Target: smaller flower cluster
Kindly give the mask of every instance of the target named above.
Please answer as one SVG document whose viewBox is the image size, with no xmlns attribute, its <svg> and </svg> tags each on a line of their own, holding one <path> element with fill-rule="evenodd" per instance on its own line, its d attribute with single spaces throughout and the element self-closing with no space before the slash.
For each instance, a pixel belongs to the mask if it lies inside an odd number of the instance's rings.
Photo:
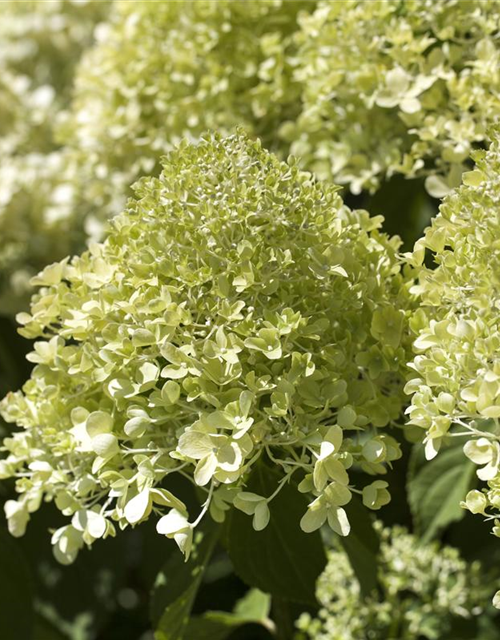
<svg viewBox="0 0 500 640">
<path fill-rule="evenodd" d="M 23 336 L 38 339 L 29 358 L 36 366 L 23 391 L 11 394 L 2 402 L 2 416 L 22 428 L 4 440 L 5 457 L 0 463 L 0 478 L 16 477 L 19 499 L 5 504 L 11 533 L 22 536 L 30 514 L 45 500 L 52 501 L 71 521 L 52 536 L 57 558 L 71 563 L 82 546 L 151 517 L 158 517 L 158 532 L 172 538 L 189 555 L 194 528 L 209 510 L 215 521 L 222 521 L 231 504 L 253 517 L 254 528 L 263 529 L 272 515 L 269 505 L 283 484 L 301 475 L 300 490 L 312 496 L 301 527 L 311 532 L 327 522 L 338 534 L 347 535 L 350 526 L 344 509 L 354 490 L 362 494 L 365 505 L 376 510 L 388 502 L 387 482 L 376 480 L 361 490 L 350 485 L 349 469 L 354 466 L 378 477 L 401 455 L 397 441 L 386 430 L 400 418 L 404 401 L 403 372 L 408 357 L 409 337 L 405 327 L 410 301 L 397 254 L 399 242 L 377 231 L 381 221 L 344 206 L 334 187 L 322 188 L 292 164 L 284 164 L 239 133 L 226 139 L 214 135 L 196 145 L 182 144 L 165 159 L 161 177 L 141 180 L 126 211 L 113 220 L 108 238 L 78 257 L 48 266 L 32 282 L 41 288 L 34 297 L 30 313 L 19 314 Z M 261 496 L 244 490 L 247 478 L 262 456 L 280 469 L 283 478 L 273 496 Z M 172 474 L 181 474 L 207 494 L 198 515 L 191 519 L 184 504 L 173 492 Z"/>
<path fill-rule="evenodd" d="M 317 596 L 322 607 L 316 619 L 305 613 L 298 619 L 297 626 L 302 633 L 299 637 L 317 640 L 386 640 L 390 638 L 420 638 L 428 640 L 439 640 L 450 631 L 453 618 L 471 618 L 485 614 L 490 586 L 485 580 L 485 574 L 479 563 L 467 564 L 460 556 L 457 550 L 448 546 L 441 547 L 437 544 L 422 545 L 416 538 L 401 527 L 383 528 L 380 523 L 376 523 L 381 539 L 378 576 L 381 592 L 363 598 L 357 581 L 345 552 L 338 550 L 329 551 L 327 567 L 318 580 Z"/>
<path fill-rule="evenodd" d="M 489 519 L 500 516 L 500 325 L 498 314 L 500 303 L 500 141 L 497 133 L 493 132 L 491 147 L 487 152 L 475 152 L 476 168 L 464 175 L 464 184 L 443 200 L 439 215 L 418 243 L 410 260 L 416 266 L 419 280 L 414 290 L 423 305 L 410 321 L 417 338 L 414 343 L 415 357 L 411 366 L 415 373 L 405 390 L 414 396 L 408 410 L 411 424 L 425 430 L 426 454 L 428 458 L 434 457 L 454 426 L 453 435 L 467 437 L 464 452 L 469 459 L 480 467 L 477 472 L 479 479 L 487 483 L 487 488 L 470 492 L 463 505 L 474 513 L 484 514 Z M 437 267 L 432 269 L 421 266 L 426 249 L 433 253 Z M 499 522 L 495 520 L 494 533 L 500 536 Z"/>
<path fill-rule="evenodd" d="M 479 2 L 418 0 L 380 1 L 347 0 L 343 2 L 320 1 L 316 10 L 301 18 L 301 28 L 294 37 L 294 44 L 285 54 L 293 70 L 292 78 L 301 86 L 301 112 L 297 119 L 283 124 L 280 134 L 290 145 L 291 153 L 303 158 L 303 165 L 320 177 L 348 185 L 354 194 L 366 189 L 374 192 L 383 180 L 396 173 L 410 177 L 427 176 L 426 187 L 432 196 L 441 197 L 458 184 L 471 150 L 484 142 L 486 127 L 496 121 L 500 103 L 499 38 L 498 0 L 483 0 Z"/>
</svg>

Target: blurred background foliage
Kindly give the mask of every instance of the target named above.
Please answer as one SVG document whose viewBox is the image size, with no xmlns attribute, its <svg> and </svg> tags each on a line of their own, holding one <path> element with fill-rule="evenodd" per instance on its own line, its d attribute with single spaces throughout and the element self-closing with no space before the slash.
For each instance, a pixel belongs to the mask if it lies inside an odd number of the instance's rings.
<svg viewBox="0 0 500 640">
<path fill-rule="evenodd" d="M 227 131 L 240 124 L 281 156 L 300 151 L 305 132 L 313 141 L 319 134 L 303 110 L 318 86 L 313 74 L 323 72 L 338 43 L 313 43 L 318 33 L 331 38 L 331 26 L 343 16 L 328 14 L 327 4 L 308 0 L 161 2 L 63 0 L 33 1 L 2 1 L 0 11 L 0 396 L 20 387 L 31 371 L 25 356 L 32 346 L 16 334 L 14 314 L 28 307 L 31 277 L 48 263 L 82 249 L 89 240 L 101 238 L 106 219 L 123 208 L 132 183 L 142 175 L 157 172 L 161 155 L 182 137 L 196 138 L 209 127 Z M 173 598 L 171 581 L 187 570 L 179 563 L 176 545 L 157 534 L 150 522 L 82 553 L 72 567 L 61 567 L 53 558 L 47 522 L 56 523 L 59 516 L 49 503 L 34 516 L 25 537 L 17 541 L 8 536 L 2 514 L 0 528 L 0 637 L 4 640 L 150 640 Z M 256 586 L 224 534 L 202 576 L 186 638 L 195 640 L 293 638 L 298 617 L 305 634 L 310 623 L 315 637 L 334 640 L 348 637 L 310 622 L 327 619 L 330 605 L 324 587 L 329 575 L 342 573 L 344 584 L 337 586 L 356 611 L 364 587 L 377 580 L 376 558 L 379 550 L 369 520 L 365 539 L 350 538 L 356 554 L 338 550 L 338 540 L 325 540 L 333 550 L 318 596 L 305 605 L 275 594 L 271 602 Z M 402 526 L 413 533 L 412 544 L 436 542 L 454 547 L 466 563 L 481 561 L 488 567 L 483 586 L 492 593 L 499 574 L 500 547 L 482 524 L 448 500 L 450 493 L 474 487 L 475 477 L 453 453 L 437 458 L 422 471 L 421 449 L 401 441 L 405 454 L 387 474 L 394 498 L 379 514 L 384 526 Z M 498 29 L 499 3 L 485 1 L 483 14 L 474 3 L 450 1 L 439 3 L 402 1 L 361 3 L 348 0 L 343 4 L 345 32 L 353 15 L 363 21 L 359 33 L 369 33 L 389 11 L 396 22 L 414 10 L 417 38 L 435 37 L 431 49 L 463 46 L 465 57 L 486 60 L 498 54 L 482 42 Z M 380 171 L 376 181 L 361 181 L 361 188 L 343 188 L 346 204 L 385 216 L 385 231 L 402 236 L 405 250 L 410 249 L 438 208 L 437 191 L 425 189 L 426 172 L 403 175 Z M 489 605 L 478 603 L 474 615 L 448 619 L 445 633 L 431 626 L 419 635 L 376 635 L 365 630 L 366 638 L 493 639 L 500 636 L 500 623 Z M 430 33 L 429 16 L 441 6 L 439 20 L 459 14 L 462 31 L 468 15 L 475 17 L 469 34 Z M 384 128 L 399 129 L 402 120 L 397 106 L 365 111 L 363 118 L 384 118 Z M 472 66 L 454 48 L 446 73 L 459 73 Z M 288 576 L 283 549 L 270 540 L 277 564 Z M 345 559 L 361 552 L 362 562 L 349 577 Z M 310 68 L 304 74 L 307 93 L 300 84 L 300 45 Z M 432 619 L 435 583 L 427 586 L 426 615 Z M 233 536 L 247 535 L 247 521 L 233 523 Z M 0 501 L 13 494 L 13 486 L 1 482 Z M 393 613 L 402 612 L 404 598 L 391 604 Z M 189 504 L 191 487 L 179 487 Z M 158 640 L 177 637 L 159 630 Z M 314 20 L 329 30 L 314 32 Z M 333 86 L 322 96 L 331 102 Z M 298 132 L 283 125 L 297 122 Z M 389 64 L 375 56 L 374 65 Z M 0 424 L 0 434 L 7 435 L 7 426 Z M 308 563 L 307 552 L 297 562 Z M 319 51 L 323 59 L 310 62 Z M 315 170 L 316 157 L 307 167 Z"/>
</svg>

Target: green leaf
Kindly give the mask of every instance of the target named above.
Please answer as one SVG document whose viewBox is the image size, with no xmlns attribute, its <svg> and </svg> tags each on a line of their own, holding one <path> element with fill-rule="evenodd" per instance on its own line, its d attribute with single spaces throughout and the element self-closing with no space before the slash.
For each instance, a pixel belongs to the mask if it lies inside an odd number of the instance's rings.
<svg viewBox="0 0 500 640">
<path fill-rule="evenodd" d="M 449 448 L 442 450 L 432 461 L 426 461 L 422 446 L 418 445 L 413 449 L 410 460 L 408 484 L 408 497 L 417 533 L 421 536 L 423 542 L 428 542 L 434 538 L 451 523 L 462 519 L 466 513 L 460 506 L 460 501 L 464 499 L 473 482 L 475 465 L 464 456 L 462 449 L 463 443 L 455 438 Z"/>
<path fill-rule="evenodd" d="M 106 544 L 95 545 L 91 551 L 84 550 L 72 565 L 63 567 L 55 560 L 50 542 L 49 528 L 55 525 L 64 524 L 64 519 L 58 515 L 53 503 L 46 503 L 31 519 L 25 535 L 17 541 L 30 566 L 39 609 L 41 603 L 52 606 L 54 618 L 49 618 L 53 624 L 65 631 L 65 624 L 72 624 L 87 618 L 94 628 L 104 623 L 116 601 L 116 594 L 120 592 L 134 566 L 135 559 L 128 552 L 132 533 L 127 531 L 118 536 L 106 540 Z M 160 539 L 152 523 L 141 526 L 141 530 L 154 529 L 155 540 Z"/>
<path fill-rule="evenodd" d="M 264 593 L 258 589 L 251 589 L 245 596 L 236 603 L 234 610 L 234 616 L 246 621 L 260 621 L 266 619 L 269 615 L 271 604 L 271 599 L 269 594 Z"/>
<path fill-rule="evenodd" d="M 338 537 L 348 557 L 352 568 L 359 582 L 362 594 L 366 596 L 378 587 L 378 557 L 380 541 L 374 528 L 371 515 L 358 498 L 354 495 L 351 501 L 345 508 L 352 529 L 347 537 Z"/>
<path fill-rule="evenodd" d="M 4 529 L 0 529 L 0 636 L 2 640 L 30 640 L 33 636 L 34 615 L 33 604 L 33 592 L 29 567 L 18 544 Z"/>
<path fill-rule="evenodd" d="M 183 640 L 191 610 L 205 571 L 218 539 L 220 532 L 220 527 L 207 518 L 197 530 L 192 551 L 188 561 L 184 563 L 184 557 L 180 552 L 172 554 L 158 575 L 153 592 L 151 606 L 151 617 L 155 630 L 155 640 Z"/>
<path fill-rule="evenodd" d="M 190 621 L 186 630 L 186 638 L 196 638 L 196 640 L 224 640 L 236 629 L 250 623 L 260 624 L 271 631 L 275 627 L 269 617 L 271 601 L 270 596 L 257 589 L 251 589 L 241 600 L 237 602 L 233 613 L 212 611 L 206 613 L 202 616 L 194 618 Z"/>
<path fill-rule="evenodd" d="M 224 540 L 236 572 L 249 586 L 258 588 L 272 595 L 307 604 L 316 605 L 315 588 L 316 581 L 326 565 L 326 556 L 319 532 L 305 534 L 300 528 L 299 523 L 307 507 L 307 501 L 293 484 L 286 484 L 272 501 L 269 506 L 271 514 L 270 522 L 263 531 L 254 531 L 251 517 L 233 508 L 226 519 Z M 249 491 L 265 497 L 270 496 L 276 489 L 280 476 L 279 472 L 260 463 L 254 469 L 245 488 Z"/>
</svg>

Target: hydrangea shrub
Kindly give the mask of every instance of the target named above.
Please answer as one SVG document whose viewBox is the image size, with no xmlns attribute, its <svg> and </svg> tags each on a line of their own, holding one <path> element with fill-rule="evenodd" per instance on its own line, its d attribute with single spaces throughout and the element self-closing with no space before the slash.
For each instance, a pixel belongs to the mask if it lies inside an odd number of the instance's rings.
<svg viewBox="0 0 500 640">
<path fill-rule="evenodd" d="M 386 481 L 377 480 L 360 489 L 352 486 L 348 471 L 353 465 L 376 477 L 401 455 L 397 441 L 386 429 L 397 422 L 403 408 L 403 373 L 409 346 L 405 325 L 411 302 L 398 258 L 399 241 L 377 231 L 381 221 L 345 207 L 335 187 L 320 186 L 293 163 L 285 164 L 240 133 L 227 138 L 214 135 L 195 145 L 184 142 L 164 159 L 160 178 L 143 178 L 124 212 L 112 221 L 107 239 L 81 255 L 46 267 L 32 282 L 41 288 L 34 296 L 30 313 L 19 314 L 23 335 L 37 340 L 29 359 L 37 366 L 22 391 L 8 395 L 1 405 L 2 416 L 22 427 L 4 440 L 5 459 L 0 462 L 0 477 L 15 477 L 19 498 L 4 505 L 12 534 L 20 535 L 42 500 L 53 501 L 68 518 L 68 524 L 53 534 L 56 556 L 63 562 L 72 562 L 81 546 L 154 516 L 160 533 L 174 538 L 184 553 L 189 554 L 193 530 L 207 511 L 220 522 L 231 505 L 252 516 L 254 529 L 264 529 L 272 515 L 272 496 L 260 496 L 244 490 L 246 477 L 262 456 L 282 471 L 281 487 L 293 477 L 301 479 L 299 489 L 312 497 L 300 526 L 310 532 L 327 522 L 338 534 L 347 535 L 350 527 L 344 508 L 356 490 L 369 508 L 376 509 L 389 501 Z M 206 494 L 198 514 L 188 514 L 185 504 L 170 489 L 170 476 L 182 473 Z"/>
<path fill-rule="evenodd" d="M 322 607 L 316 619 L 305 613 L 299 618 L 297 625 L 304 635 L 299 636 L 319 640 L 386 640 L 390 638 L 421 638 L 427 640 L 439 640 L 450 633 L 453 618 L 469 619 L 485 615 L 488 604 L 488 586 L 485 582 L 485 569 L 477 562 L 467 563 L 453 547 L 437 544 L 420 544 L 417 538 L 401 527 L 383 528 L 381 523 L 377 523 L 381 538 L 379 561 L 379 575 L 380 591 L 365 598 L 361 595 L 360 588 L 345 552 L 338 550 L 329 551 L 329 563 L 317 583 L 317 597 Z"/>
<path fill-rule="evenodd" d="M 408 410 L 411 424 L 425 430 L 426 453 L 428 458 L 433 458 L 450 435 L 467 437 L 464 454 L 478 466 L 477 475 L 488 486 L 469 492 L 463 506 L 490 519 L 500 516 L 500 427 L 500 363 L 498 346 L 500 331 L 497 310 L 500 298 L 500 265 L 499 252 L 500 222 L 500 145 L 498 133 L 494 133 L 489 151 L 475 152 L 476 168 L 464 175 L 464 184 L 443 200 L 439 214 L 416 247 L 411 259 L 418 272 L 418 282 L 414 288 L 421 306 L 412 319 L 411 326 L 416 335 L 414 345 L 415 357 L 411 366 L 415 373 L 405 388 L 412 396 L 412 403 Z M 426 250 L 432 253 L 437 267 L 432 269 L 421 265 Z M 496 519 L 493 532 L 500 535 Z"/>
<path fill-rule="evenodd" d="M 0 223 L 0 314 L 12 314 L 27 304 L 30 278 L 41 268 L 83 244 L 85 235 L 72 202 L 75 176 L 68 164 L 68 158 L 56 139 L 57 120 L 61 112 L 69 104 L 75 67 L 82 52 L 91 43 L 94 26 L 107 14 L 110 3 L 75 0 L 52 0 L 48 2 L 25 1 L 21 2 L 7 0 L 1 3 L 0 10 Z"/>
<path fill-rule="evenodd" d="M 496 121 L 500 102 L 500 76 L 498 68 L 499 3 L 495 0 L 434 2 L 430 0 L 374 1 L 348 0 L 344 2 L 319 2 L 317 10 L 300 18 L 301 28 L 287 57 L 293 69 L 293 78 L 301 85 L 301 113 L 297 119 L 284 124 L 280 132 L 291 145 L 291 152 L 302 158 L 303 164 L 320 176 L 348 186 L 354 194 L 366 189 L 375 191 L 382 180 L 398 173 L 408 177 L 427 176 L 426 187 L 432 195 L 440 198 L 458 184 L 471 150 L 484 143 L 486 127 Z"/>
</svg>

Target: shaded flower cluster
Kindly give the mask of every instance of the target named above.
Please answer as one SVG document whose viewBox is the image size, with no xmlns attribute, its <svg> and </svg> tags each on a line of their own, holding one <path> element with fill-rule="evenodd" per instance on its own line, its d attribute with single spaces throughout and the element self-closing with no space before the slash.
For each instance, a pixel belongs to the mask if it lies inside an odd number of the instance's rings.
<svg viewBox="0 0 500 640">
<path fill-rule="evenodd" d="M 301 157 L 304 165 L 321 177 L 348 185 L 354 194 L 366 189 L 375 191 L 383 179 L 399 172 L 408 177 L 427 176 L 426 187 L 432 196 L 441 197 L 460 183 L 460 176 L 472 149 L 483 143 L 487 126 L 496 120 L 500 103 L 500 85 L 498 36 L 500 32 L 498 0 L 434 2 L 430 0 L 380 0 L 374 1 L 348 0 L 344 2 L 320 2 L 316 11 L 308 16 L 304 15 L 289 56 L 294 80 L 301 85 L 301 113 L 297 120 L 283 125 L 281 133 L 290 143 L 291 152 Z"/>
<path fill-rule="evenodd" d="M 376 477 L 401 455 L 397 441 L 386 430 L 399 419 L 404 401 L 402 386 L 404 364 L 408 358 L 409 337 L 404 329 L 410 301 L 397 256 L 399 243 L 376 230 L 382 221 L 344 206 L 334 187 L 322 187 L 292 164 L 284 164 L 240 133 L 227 138 L 214 135 L 195 145 L 183 143 L 165 158 L 160 178 L 143 178 L 125 212 L 113 219 L 107 239 L 80 256 L 48 266 L 32 282 L 41 288 L 33 298 L 31 312 L 19 314 L 23 336 L 38 339 L 29 358 L 36 366 L 22 392 L 9 394 L 2 404 L 2 416 L 22 427 L 4 440 L 5 457 L 0 463 L 0 478 L 16 477 L 19 500 L 5 503 L 11 533 L 19 536 L 42 500 L 53 501 L 71 521 L 53 535 L 56 557 L 70 563 L 83 545 L 156 515 L 158 532 L 174 539 L 188 555 L 194 528 L 207 511 L 220 522 L 231 504 L 252 516 L 255 529 L 263 529 L 272 515 L 272 498 L 244 491 L 247 476 L 262 455 L 283 471 L 281 484 L 301 475 L 299 489 L 312 497 L 301 523 L 304 531 L 313 531 L 327 521 L 336 532 L 346 536 L 350 527 L 343 507 L 358 490 L 367 506 L 375 510 L 390 500 L 385 481 L 377 480 L 360 490 L 351 487 L 348 470 L 353 465 Z M 171 489 L 172 474 L 181 473 L 207 494 L 195 519 Z"/>
<path fill-rule="evenodd" d="M 500 326 L 498 315 L 500 304 L 500 145 L 498 133 L 494 133 L 489 151 L 475 152 L 476 168 L 464 175 L 464 184 L 443 201 L 440 212 L 410 258 L 418 270 L 419 280 L 414 289 L 422 306 L 411 320 L 411 326 L 417 336 L 414 345 L 416 355 L 412 365 L 415 377 L 407 384 L 406 391 L 413 395 L 409 409 L 410 423 L 425 430 L 426 454 L 429 459 L 435 456 L 455 424 L 453 435 L 467 437 L 464 454 L 480 467 L 477 472 L 478 477 L 487 483 L 487 489 L 470 491 L 464 504 L 469 510 L 489 517 L 500 516 L 500 348 Z M 432 269 L 421 266 L 425 250 L 432 252 L 437 267 Z M 495 520 L 494 533 L 500 535 L 499 523 Z"/>
<path fill-rule="evenodd" d="M 107 14 L 110 3 L 75 0 L 54 0 L 46 2 L 6 0 L 0 4 L 0 234 L 0 314 L 11 314 L 28 302 L 29 280 L 39 269 L 83 243 L 83 231 L 72 207 L 75 174 L 68 172 L 67 159 L 56 140 L 55 130 L 59 113 L 69 104 L 75 68 L 82 52 L 91 43 L 94 26 Z"/>
<path fill-rule="evenodd" d="M 328 565 L 317 583 L 317 596 L 322 607 L 317 618 L 313 618 L 308 614 L 303 614 L 296 624 L 303 633 L 299 636 L 321 640 L 386 640 L 390 638 L 420 638 L 428 640 L 440 640 L 450 632 L 453 618 L 469 619 L 484 614 L 488 600 L 488 586 L 485 582 L 485 573 L 478 562 L 469 564 L 462 559 L 456 549 L 448 546 L 441 547 L 437 544 L 420 545 L 416 538 L 401 527 L 384 528 L 377 522 L 381 537 L 378 577 L 381 591 L 363 598 L 356 578 L 345 552 L 338 550 L 330 551 Z"/>
<path fill-rule="evenodd" d="M 278 141 L 276 132 L 284 119 L 294 118 L 298 111 L 297 90 L 292 86 L 289 72 L 285 69 L 284 46 L 297 26 L 297 14 L 306 7 L 314 7 L 316 2 L 309 0 L 293 1 L 188 0 L 181 2 L 138 2 L 118 1 L 107 25 L 99 34 L 98 43 L 83 59 L 77 79 L 72 114 L 61 128 L 61 133 L 78 159 L 81 183 L 83 174 L 85 186 L 81 196 L 101 215 L 111 216 L 122 210 L 127 196 L 131 195 L 130 185 L 141 176 L 160 172 L 160 157 L 184 138 L 196 141 L 207 129 L 230 134 L 236 126 L 242 126 L 252 135 L 261 139 L 265 147 L 274 150 Z"/>
<path fill-rule="evenodd" d="M 484 143 L 486 127 L 495 121 L 499 109 L 500 83 L 497 39 L 499 32 L 497 0 L 478 3 L 455 0 L 439 3 L 429 0 L 318 2 L 305 0 L 300 2 L 206 1 L 155 4 L 121 2 L 101 40 L 81 65 L 72 115 L 67 124 L 69 146 L 81 150 L 80 161 L 89 200 L 108 214 L 117 213 L 134 179 L 159 167 L 160 155 L 183 137 L 198 138 L 207 128 L 227 132 L 240 125 L 283 158 L 291 153 L 301 159 L 301 166 L 321 178 L 348 185 L 352 192 L 375 191 L 383 180 L 397 173 L 410 177 L 427 176 L 427 191 L 440 198 L 458 184 L 472 149 Z"/>
</svg>

